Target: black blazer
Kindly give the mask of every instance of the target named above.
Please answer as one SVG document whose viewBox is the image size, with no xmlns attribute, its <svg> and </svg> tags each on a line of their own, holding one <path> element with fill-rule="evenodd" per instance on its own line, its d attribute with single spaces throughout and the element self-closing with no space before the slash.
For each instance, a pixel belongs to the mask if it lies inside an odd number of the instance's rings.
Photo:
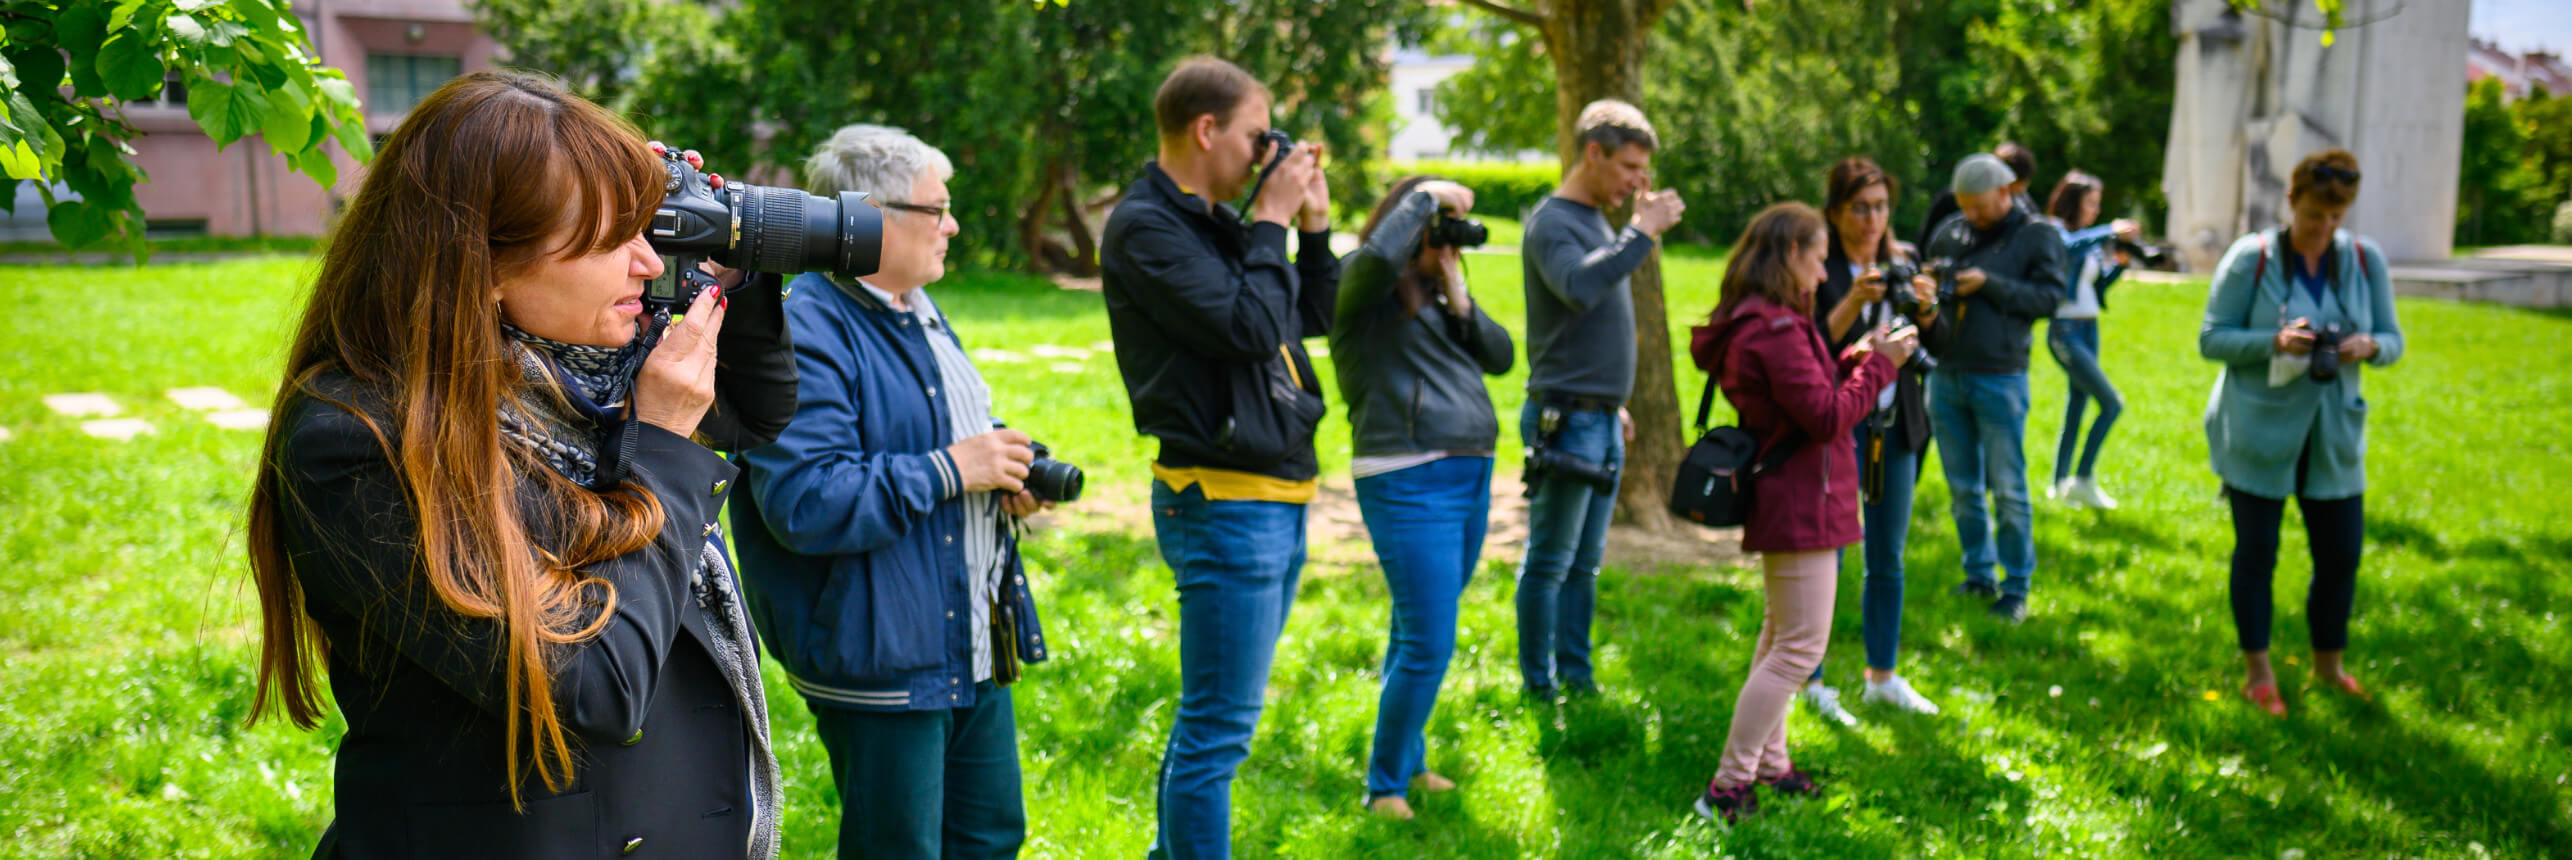
<svg viewBox="0 0 2572 860">
<path fill-rule="evenodd" d="M 278 455 L 285 549 L 311 614 L 326 639 L 331 691 L 349 726 L 337 752 L 334 794 L 337 819 L 322 836 L 316 858 L 478 858 L 743 857 L 748 850 L 750 725 L 705 643 L 708 618 L 694 601 L 689 582 L 736 469 L 706 448 L 653 426 L 642 429 L 629 478 L 652 492 L 666 511 L 666 524 L 651 546 L 589 568 L 616 586 L 614 615 L 600 636 L 557 652 L 553 698 L 576 755 L 575 778 L 555 793 L 522 767 L 524 814 L 511 809 L 504 758 L 505 695 L 500 627 L 455 613 L 435 596 L 416 559 L 414 516 L 392 463 L 365 425 L 348 410 L 303 396 L 282 409 L 286 436 Z M 369 409 L 344 380 L 324 379 L 319 387 L 333 397 Z M 522 482 L 521 504 L 534 498 Z"/>
<path fill-rule="evenodd" d="M 781 274 L 749 272 L 741 288 L 728 291 L 724 327 L 717 333 L 718 367 L 716 398 L 699 423 L 698 435 L 716 450 L 742 452 L 775 441 L 795 413 L 799 378 L 782 304 L 785 282 Z"/>
<path fill-rule="evenodd" d="M 1915 352 L 1912 360 L 1896 374 L 1895 421 L 1890 437 L 1911 452 L 1924 452 L 1933 437 L 1926 406 L 1925 373 L 1935 362 L 1923 349 Z M 1849 260 L 1836 228 L 1830 230 L 1825 282 L 1816 290 L 1811 314 L 1818 330 L 1829 341 L 1835 354 L 1860 340 L 1866 333 L 1860 326 L 1854 324 L 1838 338 L 1831 337 L 1828 317 L 1831 309 L 1853 289 L 1854 277 L 1849 270 Z"/>
</svg>

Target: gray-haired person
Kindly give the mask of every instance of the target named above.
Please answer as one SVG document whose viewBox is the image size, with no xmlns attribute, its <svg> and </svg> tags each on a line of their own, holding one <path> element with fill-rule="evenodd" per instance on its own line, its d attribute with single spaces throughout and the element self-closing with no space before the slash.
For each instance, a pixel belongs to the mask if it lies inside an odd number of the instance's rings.
<svg viewBox="0 0 2572 860">
<path fill-rule="evenodd" d="M 1961 211 L 1934 227 L 1923 250 L 1924 259 L 1947 267 L 1939 313 L 1942 323 L 1926 330 L 1924 342 L 1939 364 L 1929 377 L 1930 416 L 1962 549 L 1965 579 L 1956 592 L 1972 598 L 1995 599 L 1990 613 L 2013 623 L 2024 621 L 2035 556 L 2023 441 L 2029 400 L 2028 368 L 2033 320 L 2052 315 L 2065 292 L 2061 233 L 2012 200 L 2016 175 L 1999 157 L 1976 153 L 1955 169 L 1951 185 Z"/>
<path fill-rule="evenodd" d="M 752 619 L 812 712 L 843 804 L 838 848 L 841 857 L 970 858 L 1015 856 L 1024 840 L 1025 819 L 1010 685 L 1022 665 L 1046 656 L 1011 525 L 1044 505 L 1022 487 L 1032 455 L 1027 435 L 994 426 L 990 393 L 943 312 L 922 288 L 942 276 L 947 242 L 959 229 L 948 213 L 951 164 L 943 154 L 898 129 L 856 124 L 840 130 L 806 164 L 807 189 L 822 195 L 859 190 L 885 210 L 882 262 L 876 274 L 847 280 L 809 272 L 793 281 L 785 305 L 799 376 L 796 414 L 776 442 L 744 453 L 746 493 L 733 493 L 733 511 Z"/>
</svg>

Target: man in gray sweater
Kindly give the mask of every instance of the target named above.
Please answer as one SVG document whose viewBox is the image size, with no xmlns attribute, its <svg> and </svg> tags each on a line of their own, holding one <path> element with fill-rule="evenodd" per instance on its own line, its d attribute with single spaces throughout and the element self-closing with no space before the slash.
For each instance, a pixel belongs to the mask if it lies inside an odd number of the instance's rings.
<svg viewBox="0 0 2572 860">
<path fill-rule="evenodd" d="M 1552 196 L 1541 202 L 1525 221 L 1522 248 L 1528 324 L 1529 387 L 1520 430 L 1528 453 L 1529 537 L 1518 580 L 1516 603 L 1521 671 L 1528 693 L 1546 701 L 1565 691 L 1580 694 L 1597 692 L 1589 656 L 1596 573 L 1602 557 L 1625 447 L 1634 430 L 1622 406 L 1632 388 L 1637 351 L 1630 274 L 1653 254 L 1658 236 L 1678 221 L 1684 206 L 1674 191 L 1649 191 L 1649 163 L 1658 139 L 1640 110 L 1621 101 L 1603 100 L 1586 105 L 1575 123 L 1581 156 Z M 1635 195 L 1634 216 L 1620 231 L 1601 212 L 1623 202 Z"/>
</svg>

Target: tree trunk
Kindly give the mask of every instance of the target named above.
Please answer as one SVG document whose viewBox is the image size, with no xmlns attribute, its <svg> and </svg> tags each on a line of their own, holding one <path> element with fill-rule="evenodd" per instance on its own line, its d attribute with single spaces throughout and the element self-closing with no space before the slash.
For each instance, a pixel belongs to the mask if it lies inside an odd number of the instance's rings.
<svg viewBox="0 0 2572 860">
<path fill-rule="evenodd" d="M 1583 106 L 1596 99 L 1611 98 L 1642 104 L 1642 76 L 1649 31 L 1666 12 L 1672 0 L 1555 0 L 1545 12 L 1541 29 L 1557 77 L 1558 149 L 1567 171 L 1581 156 L 1574 139 L 1574 125 Z M 1676 524 L 1666 507 L 1673 475 L 1686 450 L 1673 370 L 1658 250 L 1630 277 L 1636 324 L 1636 380 L 1628 407 L 1637 428 L 1623 471 L 1618 509 L 1621 520 L 1650 531 L 1670 531 Z M 1624 224 L 1632 213 L 1630 202 L 1606 213 L 1611 224 Z"/>
</svg>

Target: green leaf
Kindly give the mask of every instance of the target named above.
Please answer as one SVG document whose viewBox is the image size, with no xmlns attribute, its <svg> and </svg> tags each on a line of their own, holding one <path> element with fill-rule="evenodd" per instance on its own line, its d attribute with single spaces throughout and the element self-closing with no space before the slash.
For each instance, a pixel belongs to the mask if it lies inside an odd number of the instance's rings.
<svg viewBox="0 0 2572 860">
<path fill-rule="evenodd" d="M 209 40 L 209 35 L 204 25 L 192 16 L 183 14 L 169 16 L 167 23 L 174 35 L 187 41 L 203 43 Z"/>
<path fill-rule="evenodd" d="M 165 68 L 157 51 L 148 43 L 145 35 L 138 28 L 120 31 L 102 45 L 96 59 L 98 70 L 110 93 L 125 101 L 141 101 L 151 99 L 159 93 L 165 78 Z"/>
<path fill-rule="evenodd" d="M 361 105 L 352 84 L 336 70 L 327 70 L 332 76 L 326 77 L 316 76 L 315 88 L 331 100 L 351 109 L 358 109 Z"/>
<path fill-rule="evenodd" d="M 370 162 L 374 153 L 371 142 L 365 131 L 364 118 L 360 115 L 341 119 L 333 123 L 330 134 L 360 163 Z"/>
<path fill-rule="evenodd" d="M 6 75 L 0 84 L 12 89 L 18 89 L 23 85 L 42 92 L 55 90 L 62 84 L 66 70 L 66 63 L 62 54 L 52 46 L 40 44 L 14 45 L 0 57 L 0 63 L 14 67 L 14 74 Z"/>
<path fill-rule="evenodd" d="M 134 15 L 144 4 L 144 0 L 117 0 L 107 18 L 107 30 L 122 30 L 130 23 Z"/>
<path fill-rule="evenodd" d="M 230 0 L 229 7 L 255 32 L 263 33 L 278 32 L 289 34 L 300 33 L 298 20 L 292 15 L 282 15 L 265 0 Z"/>
<path fill-rule="evenodd" d="M 93 58 L 98 56 L 108 30 L 106 16 L 98 5 L 75 3 L 64 9 L 56 19 L 57 46 L 74 58 Z M 89 62 L 73 62 L 68 69 L 76 97 L 94 97 L 106 95 L 107 89 L 98 74 L 96 64 Z"/>
<path fill-rule="evenodd" d="M 194 12 L 222 4 L 225 0 L 177 0 L 176 7 L 183 12 Z"/>
<path fill-rule="evenodd" d="M 318 146 L 313 146 L 296 154 L 291 161 L 296 170 L 310 177 L 327 190 L 336 183 L 336 167 L 325 148 Z"/>
<path fill-rule="evenodd" d="M 0 172 L 12 180 L 42 179 L 41 163 L 34 151 L 25 140 L 20 140 L 6 147 L 0 147 Z"/>
<path fill-rule="evenodd" d="M 47 213 L 47 223 L 55 239 L 68 248 L 77 249 L 96 243 L 107 235 L 113 225 L 113 210 L 85 200 L 63 202 L 50 207 Z"/>
<path fill-rule="evenodd" d="M 261 123 L 266 101 L 255 84 L 247 82 L 232 85 L 210 80 L 197 79 L 189 82 L 188 110 L 190 115 L 220 148 L 258 129 Z"/>
<path fill-rule="evenodd" d="M 260 130 L 270 145 L 284 153 L 295 153 L 303 150 L 313 142 L 310 134 L 312 114 L 309 99 L 302 95 L 298 86 L 290 82 L 287 87 L 271 92 L 270 97 L 264 100 L 260 114 Z"/>
</svg>

